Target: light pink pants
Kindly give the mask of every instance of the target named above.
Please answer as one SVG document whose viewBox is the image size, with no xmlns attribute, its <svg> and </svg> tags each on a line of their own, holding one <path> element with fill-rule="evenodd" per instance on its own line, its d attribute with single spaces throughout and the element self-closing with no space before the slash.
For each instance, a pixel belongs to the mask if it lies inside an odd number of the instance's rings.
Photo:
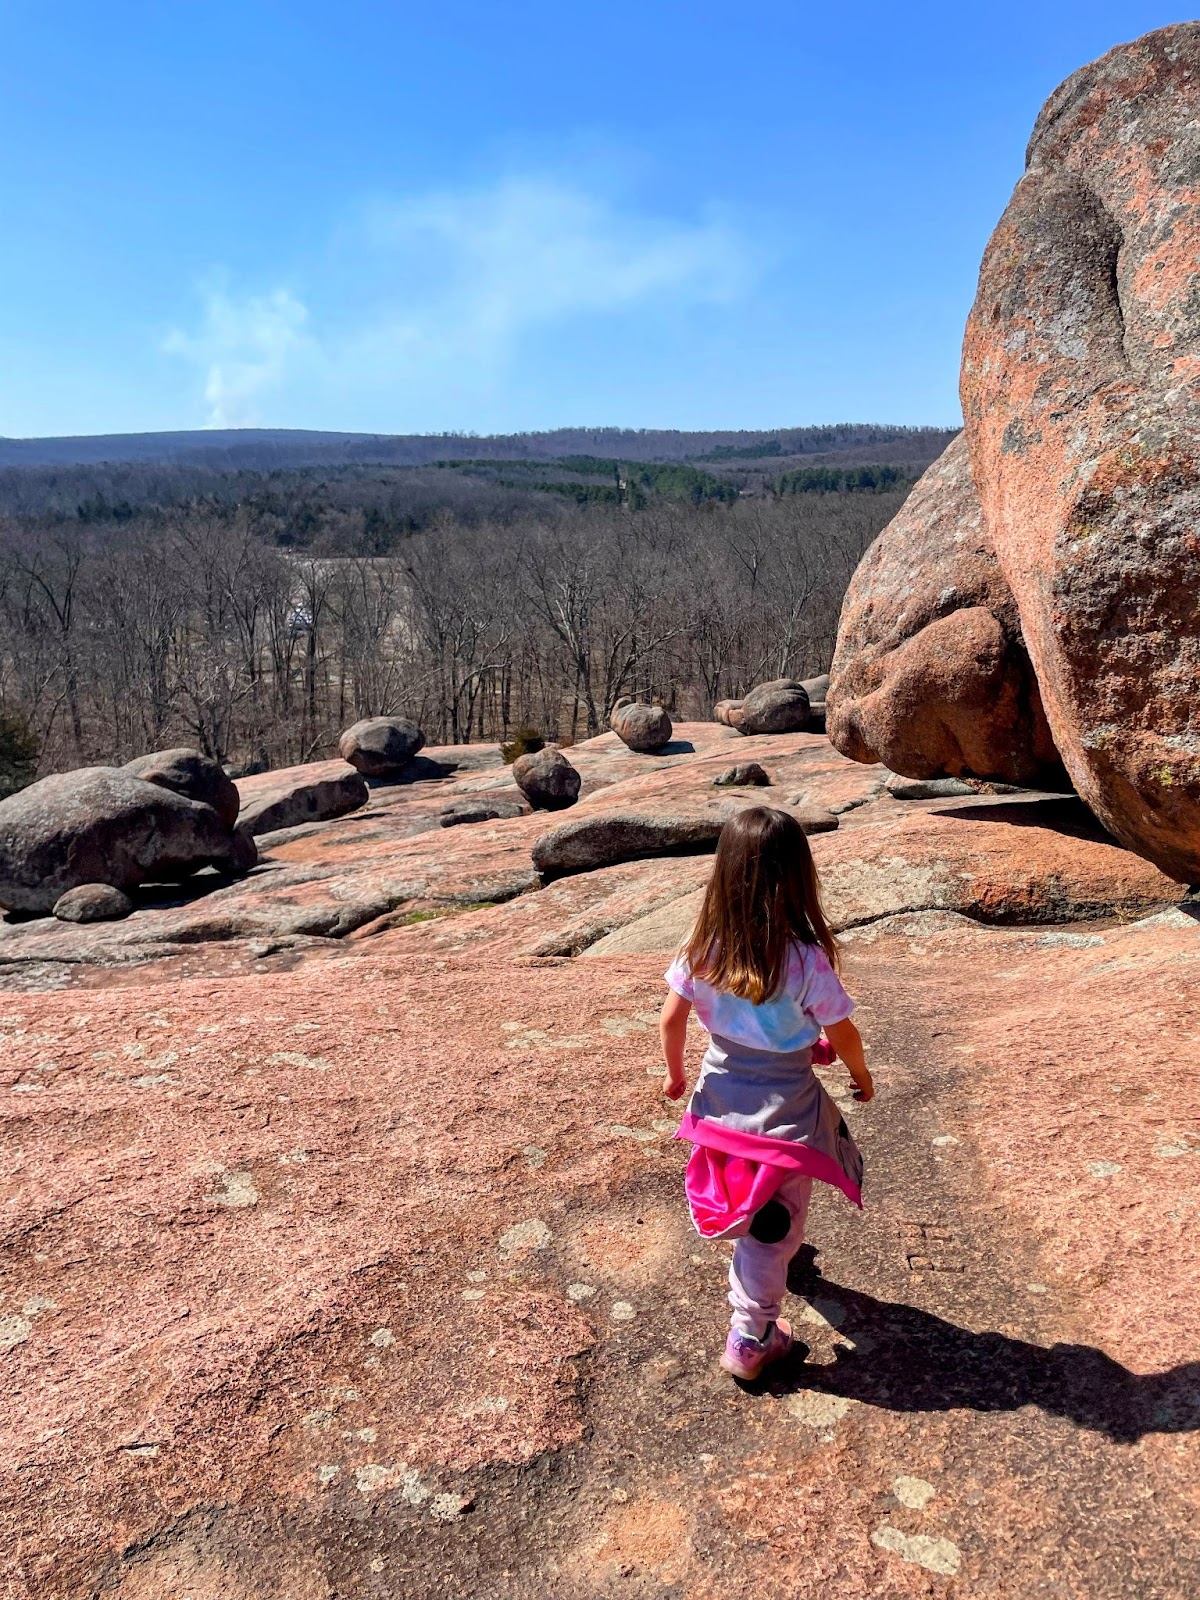
<svg viewBox="0 0 1200 1600">
<path fill-rule="evenodd" d="M 773 1196 L 791 1212 L 793 1222 L 785 1238 L 774 1244 L 766 1244 L 747 1235 L 737 1239 L 729 1273 L 730 1292 L 728 1297 L 733 1310 L 731 1323 L 734 1330 L 757 1339 L 780 1314 L 789 1263 L 803 1242 L 813 1179 L 800 1174 L 791 1174 Z"/>
</svg>

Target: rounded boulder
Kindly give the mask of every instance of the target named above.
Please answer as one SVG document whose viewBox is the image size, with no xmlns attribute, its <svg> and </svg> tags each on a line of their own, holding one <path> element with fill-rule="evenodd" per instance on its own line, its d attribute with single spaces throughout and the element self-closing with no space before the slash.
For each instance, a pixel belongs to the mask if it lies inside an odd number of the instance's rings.
<svg viewBox="0 0 1200 1600">
<path fill-rule="evenodd" d="M 400 773 L 425 744 L 424 733 L 413 721 L 396 717 L 376 717 L 359 721 L 343 732 L 339 741 L 339 755 L 366 777 L 388 777 Z"/>
<path fill-rule="evenodd" d="M 778 734 L 804 731 L 809 727 L 810 705 L 808 695 L 802 684 L 796 680 L 778 679 L 757 686 L 742 700 L 738 730 L 745 735 Z"/>
<path fill-rule="evenodd" d="M 664 748 L 671 740 L 673 731 L 672 721 L 666 709 L 660 705 L 648 705 L 630 700 L 616 702 L 610 717 L 610 726 L 627 747 L 638 753 L 655 753 Z"/>
<path fill-rule="evenodd" d="M 893 772 L 918 780 L 966 776 L 1062 789 L 1064 781 L 1010 589 L 999 566 L 974 483 L 965 437 L 960 434 L 917 483 L 898 514 L 870 547 L 849 584 L 842 608 L 828 701 L 827 732 L 835 748 L 853 760 L 885 763 Z"/>
<path fill-rule="evenodd" d="M 581 782 L 580 774 L 558 749 L 548 747 L 540 751 L 520 757 L 512 765 L 513 778 L 535 810 L 561 810 L 573 805 L 578 798 Z"/>
<path fill-rule="evenodd" d="M 192 748 L 182 747 L 145 755 L 125 764 L 124 770 L 146 781 L 212 807 L 227 827 L 232 829 L 237 821 L 240 799 L 235 783 L 215 760 Z"/>
<path fill-rule="evenodd" d="M 106 883 L 92 883 L 78 886 L 62 895 L 53 905 L 53 915 L 62 922 L 87 923 L 123 919 L 134 910 L 134 903 L 124 892 Z"/>
<path fill-rule="evenodd" d="M 754 762 L 747 762 L 728 767 L 712 780 L 713 786 L 728 787 L 754 787 L 769 786 L 772 780 L 761 764 Z"/>
</svg>

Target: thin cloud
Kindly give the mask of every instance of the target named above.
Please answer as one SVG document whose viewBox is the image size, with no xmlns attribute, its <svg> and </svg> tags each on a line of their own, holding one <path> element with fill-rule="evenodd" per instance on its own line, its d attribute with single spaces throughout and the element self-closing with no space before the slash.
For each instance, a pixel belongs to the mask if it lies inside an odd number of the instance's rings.
<svg viewBox="0 0 1200 1600">
<path fill-rule="evenodd" d="M 164 340 L 164 350 L 193 362 L 203 373 L 203 391 L 209 427 L 253 426 L 261 420 L 257 406 L 285 381 L 292 358 L 305 347 L 308 312 L 304 304 L 286 288 L 278 288 L 264 296 L 235 299 L 222 284 L 212 283 L 204 291 L 204 319 L 199 329 L 191 335 L 175 330 Z"/>
<path fill-rule="evenodd" d="M 718 217 L 689 221 L 627 209 L 554 178 L 510 177 L 490 187 L 373 203 L 337 252 L 344 265 L 338 281 L 315 286 L 303 302 L 287 289 L 237 300 L 225 287 L 207 292 L 204 322 L 195 334 L 172 333 L 166 347 L 200 368 L 211 424 L 244 424 L 286 387 L 319 383 L 327 393 L 357 398 L 364 393 L 453 397 L 459 402 L 495 389 L 519 360 L 522 340 L 537 330 L 607 316 L 631 310 L 729 303 L 747 293 L 757 275 L 757 260 L 738 230 Z"/>
</svg>

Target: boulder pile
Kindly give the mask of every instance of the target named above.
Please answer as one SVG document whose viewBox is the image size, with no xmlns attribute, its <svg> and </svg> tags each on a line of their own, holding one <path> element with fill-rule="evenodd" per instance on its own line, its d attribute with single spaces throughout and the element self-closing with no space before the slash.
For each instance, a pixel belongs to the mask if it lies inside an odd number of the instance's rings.
<svg viewBox="0 0 1200 1600">
<path fill-rule="evenodd" d="M 51 913 L 66 894 L 86 886 L 105 886 L 123 892 L 145 882 L 182 883 L 207 866 L 235 876 L 245 872 L 258 859 L 252 839 L 234 830 L 214 806 L 167 785 L 169 774 L 190 785 L 203 780 L 205 759 L 197 752 L 174 752 L 161 760 L 155 782 L 122 768 L 98 767 L 49 776 L 0 802 L 0 905 L 9 910 L 39 914 Z M 67 916 L 72 920 L 93 920 L 73 913 L 77 902 L 68 902 Z"/>
<path fill-rule="evenodd" d="M 741 700 L 732 699 L 719 701 L 714 705 L 713 714 L 715 720 L 751 736 L 809 731 L 811 719 L 811 704 L 805 684 L 796 680 L 782 678 L 757 685 Z"/>
<path fill-rule="evenodd" d="M 1069 78 L 1046 104 L 1033 131 L 1024 175 L 986 250 L 964 347 L 961 383 L 965 428 L 862 562 L 843 611 L 829 697 L 829 736 L 844 753 L 921 779 L 948 775 L 1051 784 L 1061 762 L 1078 792 L 1113 835 L 1182 882 L 1200 882 L 1200 366 L 1200 219 L 1191 175 L 1200 163 L 1200 23 L 1181 23 L 1119 47 Z"/>
<path fill-rule="evenodd" d="M 218 762 L 196 750 L 184 747 L 145 755 L 125 764 L 124 770 L 146 781 L 212 807 L 227 827 L 233 829 L 238 822 L 241 799 L 236 785 Z"/>
</svg>

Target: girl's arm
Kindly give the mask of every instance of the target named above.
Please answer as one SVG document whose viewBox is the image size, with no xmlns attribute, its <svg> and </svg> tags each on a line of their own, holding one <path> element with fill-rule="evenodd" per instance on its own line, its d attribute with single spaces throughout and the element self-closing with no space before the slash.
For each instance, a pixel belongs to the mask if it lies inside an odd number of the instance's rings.
<svg viewBox="0 0 1200 1600">
<path fill-rule="evenodd" d="M 859 1101 L 867 1102 L 874 1096 L 874 1087 L 871 1075 L 866 1066 L 862 1039 L 854 1023 L 848 1018 L 837 1023 L 825 1026 L 824 1031 L 830 1043 L 847 1068 L 855 1085 L 854 1098 Z"/>
<path fill-rule="evenodd" d="M 687 1023 L 692 1004 L 672 990 L 665 1001 L 660 1019 L 660 1032 L 663 1056 L 667 1070 L 663 1083 L 663 1092 L 670 1100 L 678 1100 L 684 1093 L 686 1086 L 684 1058 Z"/>
</svg>

